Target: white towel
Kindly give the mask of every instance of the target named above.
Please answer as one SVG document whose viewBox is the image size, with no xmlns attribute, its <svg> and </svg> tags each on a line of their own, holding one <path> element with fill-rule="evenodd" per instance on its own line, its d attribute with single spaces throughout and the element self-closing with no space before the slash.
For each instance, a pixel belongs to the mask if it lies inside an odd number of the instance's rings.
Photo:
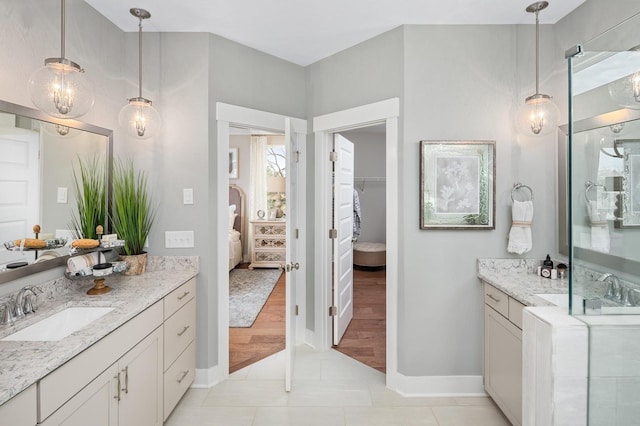
<svg viewBox="0 0 640 426">
<path fill-rule="evenodd" d="M 610 251 L 610 239 L 609 226 L 606 217 L 607 213 L 606 210 L 602 211 L 599 211 L 597 205 L 597 201 L 588 201 L 587 208 L 590 222 L 591 236 L 591 249 L 607 253 Z"/>
<path fill-rule="evenodd" d="M 79 273 L 84 276 L 87 269 L 91 270 L 94 265 L 99 263 L 99 252 L 93 252 L 88 254 L 70 257 L 67 262 L 67 269 L 73 276 Z"/>
<path fill-rule="evenodd" d="M 512 209 L 512 226 L 509 234 L 509 238 L 507 250 L 510 253 L 522 254 L 528 252 L 532 249 L 532 239 L 531 224 L 533 216 L 533 201 L 515 201 L 514 199 Z"/>
</svg>

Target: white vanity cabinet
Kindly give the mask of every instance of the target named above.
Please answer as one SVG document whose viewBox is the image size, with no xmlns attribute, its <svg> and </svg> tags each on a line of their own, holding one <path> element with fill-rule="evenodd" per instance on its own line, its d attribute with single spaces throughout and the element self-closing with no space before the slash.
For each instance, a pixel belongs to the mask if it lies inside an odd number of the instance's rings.
<svg viewBox="0 0 640 426">
<path fill-rule="evenodd" d="M 164 302 L 164 402 L 164 421 L 168 417 L 195 378 L 195 343 L 196 321 L 196 287 L 195 279 L 192 279 L 165 297 Z"/>
<path fill-rule="evenodd" d="M 522 316 L 524 305 L 487 283 L 483 283 L 484 303 L 484 385 L 487 392 L 493 399 L 513 425 L 520 426 L 522 422 Z"/>
<path fill-rule="evenodd" d="M 163 392 L 162 370 L 163 360 L 162 302 L 158 302 L 44 378 L 39 383 L 39 420 L 43 426 L 62 425 L 85 425 L 162 426 Z"/>
<path fill-rule="evenodd" d="M 0 406 L 0 417 L 1 423 L 13 426 L 34 426 L 37 421 L 37 395 L 36 384 L 34 384 L 14 397 L 6 403 Z"/>
</svg>

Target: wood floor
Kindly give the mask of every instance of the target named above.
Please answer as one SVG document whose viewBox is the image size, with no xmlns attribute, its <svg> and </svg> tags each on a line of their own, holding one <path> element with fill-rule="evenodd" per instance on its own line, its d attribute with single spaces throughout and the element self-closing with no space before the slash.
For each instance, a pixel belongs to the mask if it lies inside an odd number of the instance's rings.
<svg viewBox="0 0 640 426">
<path fill-rule="evenodd" d="M 354 269 L 354 308 L 353 319 L 347 329 L 340 343 L 335 349 L 365 364 L 382 372 L 386 372 L 386 270 L 370 270 Z"/>
<path fill-rule="evenodd" d="M 382 372 L 386 372 L 386 270 L 366 270 L 354 269 L 354 316 L 340 344 L 335 349 L 365 364 Z M 285 348 L 285 279 L 283 274 L 278 281 L 273 291 L 252 327 L 248 328 L 229 328 L 229 372 L 232 373 L 280 351 Z M 237 266 L 246 269 L 247 264 Z"/>
<path fill-rule="evenodd" d="M 285 278 L 282 274 L 263 308 L 252 326 L 248 328 L 229 328 L 229 372 L 232 373 L 238 370 L 285 349 Z M 240 264 L 237 268 L 245 270 L 249 264 Z"/>
</svg>

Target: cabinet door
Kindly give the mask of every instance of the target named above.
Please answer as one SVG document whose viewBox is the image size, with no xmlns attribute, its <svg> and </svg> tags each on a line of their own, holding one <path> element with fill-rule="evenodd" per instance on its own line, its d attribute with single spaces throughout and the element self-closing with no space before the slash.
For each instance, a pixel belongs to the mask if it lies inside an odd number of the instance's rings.
<svg viewBox="0 0 640 426">
<path fill-rule="evenodd" d="M 163 422 L 162 413 L 163 373 L 163 345 L 162 328 L 158 328 L 122 357 L 118 363 L 120 377 L 121 395 L 119 406 L 119 426 L 161 426 Z"/>
<path fill-rule="evenodd" d="M 91 382 L 53 414 L 40 424 L 44 426 L 118 426 L 117 376 L 118 369 L 116 364 L 113 365 Z"/>
<path fill-rule="evenodd" d="M 34 384 L 29 387 L 2 405 L 0 405 L 0 418 L 3 424 L 14 426 L 34 426 L 37 422 L 37 398 L 36 385 Z"/>
<path fill-rule="evenodd" d="M 522 336 L 521 331 L 500 314 L 485 304 L 485 348 L 484 352 L 485 358 L 484 362 L 485 374 L 485 388 L 504 413 L 514 425 L 521 425 L 522 421 Z"/>
</svg>

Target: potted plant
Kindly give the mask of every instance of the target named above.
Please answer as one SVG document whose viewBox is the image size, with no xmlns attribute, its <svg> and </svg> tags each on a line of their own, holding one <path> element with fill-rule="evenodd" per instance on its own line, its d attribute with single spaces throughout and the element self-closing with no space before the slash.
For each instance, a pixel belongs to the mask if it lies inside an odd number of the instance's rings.
<svg viewBox="0 0 640 426">
<path fill-rule="evenodd" d="M 73 176 L 76 199 L 77 212 L 71 211 L 71 222 L 69 226 L 75 238 L 97 239 L 96 228 L 99 225 L 105 225 L 106 213 L 106 186 L 105 173 L 100 161 L 98 161 L 98 156 L 95 156 L 85 162 L 78 156 L 79 170 L 79 174 L 73 168 Z"/>
<path fill-rule="evenodd" d="M 114 162 L 112 185 L 113 189 L 112 207 L 110 216 L 113 229 L 120 239 L 124 240 L 124 245 L 121 249 L 121 258 L 128 263 L 127 275 L 143 274 L 146 266 L 146 254 L 144 247 L 154 220 L 157 208 L 153 204 L 147 188 L 147 177 L 145 171 L 136 171 L 132 159 L 124 161 L 119 159 Z"/>
</svg>

